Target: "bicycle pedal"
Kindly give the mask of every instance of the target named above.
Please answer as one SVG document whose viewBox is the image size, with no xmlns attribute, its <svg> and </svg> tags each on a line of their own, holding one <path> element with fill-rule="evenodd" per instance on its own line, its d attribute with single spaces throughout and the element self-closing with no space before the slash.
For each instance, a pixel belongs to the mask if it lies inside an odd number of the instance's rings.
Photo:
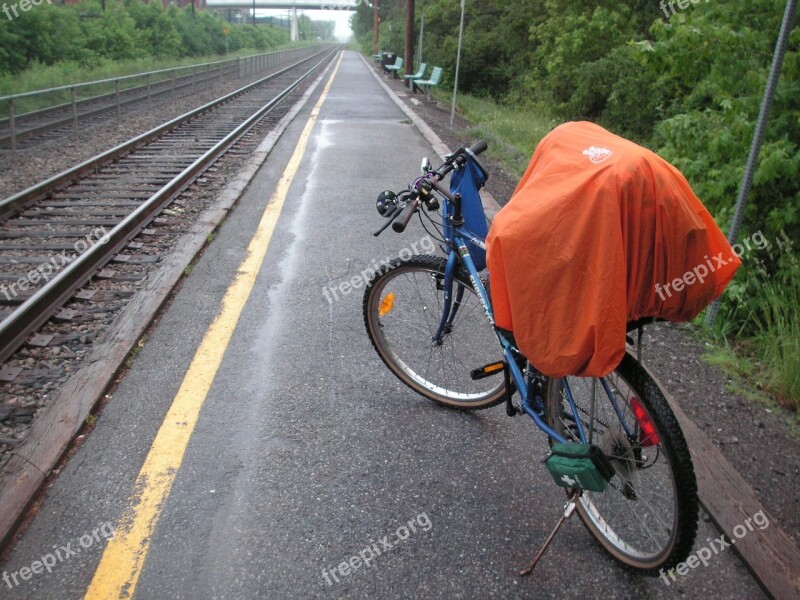
<svg viewBox="0 0 800 600">
<path fill-rule="evenodd" d="M 506 364 L 502 361 L 489 364 L 477 369 L 471 370 L 470 375 L 471 379 L 475 381 L 500 373 L 504 370 Z"/>
</svg>

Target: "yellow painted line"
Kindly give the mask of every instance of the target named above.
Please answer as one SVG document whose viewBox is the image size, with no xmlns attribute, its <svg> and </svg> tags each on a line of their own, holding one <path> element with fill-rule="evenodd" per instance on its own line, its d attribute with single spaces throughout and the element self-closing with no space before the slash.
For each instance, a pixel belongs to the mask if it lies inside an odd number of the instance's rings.
<svg viewBox="0 0 800 600">
<path fill-rule="evenodd" d="M 180 467 L 191 435 L 239 318 L 253 288 L 290 187 L 303 159 L 312 130 L 324 102 L 328 95 L 341 61 L 341 56 L 307 122 L 292 156 L 266 208 L 235 279 L 223 298 L 221 310 L 206 332 L 140 471 L 126 510 L 105 550 L 85 597 L 89 599 L 108 599 L 129 598 L 133 596 L 159 516 L 165 504 L 175 477 Z"/>
</svg>

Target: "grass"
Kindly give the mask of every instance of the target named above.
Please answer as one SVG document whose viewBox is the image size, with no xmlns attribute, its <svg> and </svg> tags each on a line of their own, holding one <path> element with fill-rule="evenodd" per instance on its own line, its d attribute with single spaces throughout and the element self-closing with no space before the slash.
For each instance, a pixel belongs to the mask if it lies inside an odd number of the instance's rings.
<svg viewBox="0 0 800 600">
<path fill-rule="evenodd" d="M 764 303 L 760 318 L 755 319 L 757 332 L 753 339 L 757 357 L 762 366 L 761 375 L 764 379 L 767 387 L 776 397 L 780 403 L 796 411 L 800 417 L 800 320 L 798 314 L 800 303 L 800 280 L 791 277 L 782 286 L 766 281 L 762 288 L 762 296 Z"/>
<path fill-rule="evenodd" d="M 728 323 L 723 315 L 719 315 L 715 338 L 716 344 L 707 357 L 708 362 L 721 367 L 728 373 L 745 379 L 762 392 L 765 398 L 768 392 L 779 404 L 792 411 L 800 418 L 800 318 L 800 267 L 795 259 L 793 273 L 782 277 L 780 281 L 765 280 L 759 290 L 760 311 L 751 313 L 745 325 Z M 484 139 L 489 143 L 493 155 L 512 176 L 521 177 L 539 141 L 560 122 L 543 110 L 523 108 L 500 104 L 492 100 L 461 94 L 458 97 L 458 112 L 471 122 L 474 137 Z M 442 103 L 450 103 L 451 96 L 444 90 L 438 90 L 435 95 Z M 745 337 L 736 334 L 743 331 L 751 332 Z"/>
<path fill-rule="evenodd" d="M 734 347 L 726 340 L 705 335 L 709 332 L 696 329 L 706 341 L 706 351 L 702 357 L 705 362 L 722 370 L 732 380 L 725 386 L 730 392 L 747 399 L 751 402 L 763 406 L 768 412 L 786 416 L 784 420 L 789 431 L 800 439 L 800 413 L 787 412 L 785 399 L 777 398 L 773 389 L 767 386 L 762 376 L 770 372 L 754 357 L 752 340 Z"/>
<path fill-rule="evenodd" d="M 534 150 L 542 138 L 560 123 L 543 110 L 531 108 L 522 108 L 510 105 L 499 104 L 493 100 L 459 93 L 458 100 L 458 112 L 473 124 L 472 132 L 476 138 L 483 139 L 489 143 L 493 157 L 499 161 L 507 172 L 516 177 L 521 177 L 528 165 Z M 438 92 L 443 102 L 449 102 L 451 97 L 444 92 Z"/>
<path fill-rule="evenodd" d="M 788 277 L 780 281 L 762 281 L 759 288 L 760 307 L 758 311 L 752 311 L 746 321 L 736 332 L 721 314 L 721 322 L 715 324 L 714 329 L 705 331 L 710 338 L 709 350 L 704 358 L 709 363 L 721 368 L 732 377 L 746 380 L 755 388 L 769 394 L 782 406 L 794 412 L 800 423 L 800 322 L 797 308 L 800 304 L 800 277 Z"/>
</svg>

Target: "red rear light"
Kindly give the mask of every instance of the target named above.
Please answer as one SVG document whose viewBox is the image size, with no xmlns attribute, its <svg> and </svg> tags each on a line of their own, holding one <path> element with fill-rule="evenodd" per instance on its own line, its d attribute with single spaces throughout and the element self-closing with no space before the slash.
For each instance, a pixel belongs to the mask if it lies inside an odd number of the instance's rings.
<svg viewBox="0 0 800 600">
<path fill-rule="evenodd" d="M 658 445 L 660 440 L 655 427 L 652 421 L 640 401 L 634 395 L 630 399 L 631 408 L 636 418 L 640 431 L 640 436 L 639 445 L 643 447 L 648 447 Z"/>
</svg>

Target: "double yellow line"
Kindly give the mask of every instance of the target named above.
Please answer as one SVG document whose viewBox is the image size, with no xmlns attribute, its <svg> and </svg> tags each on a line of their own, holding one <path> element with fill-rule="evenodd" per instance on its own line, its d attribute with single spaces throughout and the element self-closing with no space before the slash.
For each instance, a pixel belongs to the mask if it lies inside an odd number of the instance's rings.
<svg viewBox="0 0 800 600">
<path fill-rule="evenodd" d="M 301 164 L 315 123 L 329 93 L 341 61 L 341 56 L 307 122 L 291 158 L 263 214 L 255 234 L 248 246 L 246 256 L 239 268 L 236 277 L 223 298 L 221 310 L 206 332 L 139 473 L 125 512 L 105 550 L 85 597 L 89 599 L 115 599 L 132 597 L 144 564 L 155 528 L 183 459 L 190 438 L 242 311 L 252 291 L 289 190 Z"/>
</svg>

